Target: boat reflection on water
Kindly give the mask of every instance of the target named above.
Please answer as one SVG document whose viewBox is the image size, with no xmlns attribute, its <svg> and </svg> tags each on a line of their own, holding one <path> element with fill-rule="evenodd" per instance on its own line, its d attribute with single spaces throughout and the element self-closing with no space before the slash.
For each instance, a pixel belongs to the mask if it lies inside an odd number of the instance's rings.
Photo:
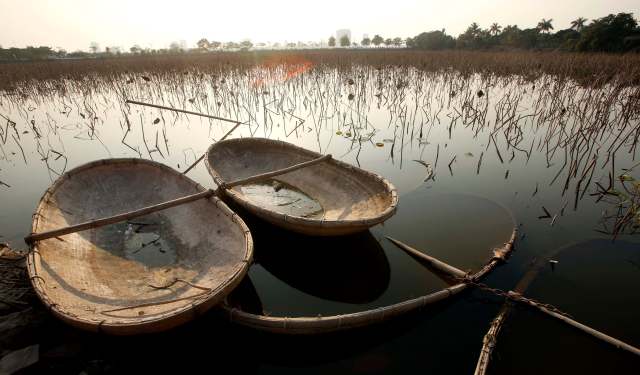
<svg viewBox="0 0 640 375">
<path fill-rule="evenodd" d="M 259 315 L 264 315 L 264 312 L 262 302 L 252 281 L 249 275 L 246 275 L 242 281 L 226 299 L 227 304 L 232 307 L 248 313 Z"/>
<path fill-rule="evenodd" d="M 253 236 L 255 249 L 255 262 L 274 277 L 303 293 L 325 300 L 349 304 L 363 304 L 375 301 L 387 290 L 390 280 L 390 266 L 383 248 L 373 235 L 368 231 L 346 236 L 330 237 L 311 237 L 284 230 L 264 222 L 239 210 L 250 229 Z M 261 304 L 247 302 L 246 298 L 257 298 L 258 294 L 250 279 L 246 277 L 245 281 L 233 293 L 229 300 L 254 307 Z"/>
<path fill-rule="evenodd" d="M 352 304 L 361 304 L 374 301 L 388 288 L 390 277 L 390 267 L 383 249 L 371 233 L 367 232 L 348 236 L 325 238 L 316 238 L 298 235 L 291 235 L 266 238 L 259 237 L 256 241 L 259 253 L 255 260 L 270 273 L 287 284 L 303 292 L 323 299 Z"/>
</svg>

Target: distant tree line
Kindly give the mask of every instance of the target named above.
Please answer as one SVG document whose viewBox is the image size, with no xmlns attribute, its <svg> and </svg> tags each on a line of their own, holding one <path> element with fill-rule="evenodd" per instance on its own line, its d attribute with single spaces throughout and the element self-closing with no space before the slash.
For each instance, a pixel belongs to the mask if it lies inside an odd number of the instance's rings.
<svg viewBox="0 0 640 375">
<path fill-rule="evenodd" d="M 475 22 L 470 25 L 467 30 L 456 38 L 446 34 L 444 29 L 438 31 L 424 32 L 405 41 L 407 47 L 426 50 L 461 49 L 479 50 L 488 49 L 550 49 L 583 52 L 640 52 L 640 29 L 637 22 L 631 13 L 620 13 L 593 20 L 587 24 L 587 19 L 580 17 L 570 23 L 570 27 L 553 32 L 553 19 L 543 19 L 533 28 L 522 29 L 515 25 L 508 25 L 503 27 L 494 22 L 488 29 L 483 29 Z"/>
<path fill-rule="evenodd" d="M 83 57 L 90 54 L 81 52 L 72 53 L 68 53 L 63 49 L 59 48 L 55 51 L 51 47 L 45 46 L 36 47 L 30 46 L 23 48 L 2 48 L 0 45 L 0 61 L 25 60 L 39 60 L 51 58 L 74 57 Z"/>
<path fill-rule="evenodd" d="M 388 38 L 386 39 L 379 35 L 375 35 L 372 39 L 367 37 L 363 38 L 360 43 L 361 46 L 366 47 L 374 46 L 377 47 L 383 46 L 390 47 L 392 46 L 399 47 L 403 46 L 405 41 L 402 38 L 398 37 L 392 39 Z M 352 42 L 347 35 L 343 35 L 338 42 L 341 47 L 358 46 L 358 42 Z M 337 42 L 335 37 L 331 36 L 328 41 L 328 47 L 335 47 Z"/>
<path fill-rule="evenodd" d="M 632 13 L 618 13 L 590 21 L 581 16 L 570 23 L 570 27 L 554 32 L 553 19 L 542 19 L 535 27 L 522 29 L 515 25 L 502 26 L 495 23 L 484 29 L 474 22 L 465 31 L 456 38 L 447 34 L 444 29 L 422 33 L 412 38 L 385 38 L 377 34 L 372 38 L 363 38 L 359 45 L 363 47 L 403 47 L 425 50 L 461 49 L 472 50 L 548 49 L 581 52 L 640 52 L 640 28 Z M 61 48 L 53 49 L 47 46 L 19 48 L 0 48 L 0 61 L 21 61 L 49 59 L 102 57 L 117 56 L 125 54 L 134 55 L 173 54 L 189 52 L 205 52 L 221 50 L 232 51 L 246 51 L 254 47 L 265 48 L 265 43 L 254 44 L 248 40 L 224 43 L 203 38 L 196 43 L 197 48 L 187 48 L 186 42 L 172 42 L 168 48 L 160 49 L 143 48 L 136 44 L 124 52 L 120 47 L 105 47 L 103 51 L 96 42 L 92 42 L 89 47 L 90 52 L 78 51 L 70 53 Z M 318 48 L 322 46 L 316 43 L 290 42 L 282 45 L 278 43 L 272 44 L 269 48 Z M 340 46 L 345 47 L 359 46 L 345 35 L 338 40 L 332 35 L 327 42 L 330 47 Z"/>
</svg>

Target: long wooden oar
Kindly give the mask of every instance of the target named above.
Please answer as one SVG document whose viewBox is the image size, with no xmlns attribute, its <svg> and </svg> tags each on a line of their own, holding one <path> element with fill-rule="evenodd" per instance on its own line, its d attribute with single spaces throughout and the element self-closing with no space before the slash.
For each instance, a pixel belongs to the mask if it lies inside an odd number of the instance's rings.
<svg viewBox="0 0 640 375">
<path fill-rule="evenodd" d="M 640 349 L 614 338 L 563 315 L 551 310 L 539 303 L 524 297 L 519 293 L 510 290 L 507 295 L 510 300 L 524 304 L 534 308 L 550 316 L 560 320 L 592 336 L 602 340 L 616 347 L 640 356 Z M 460 272 L 464 272 L 444 262 L 420 252 L 397 240 L 391 240 L 394 244 L 411 255 L 416 256 L 425 260 L 433 267 L 442 272 L 448 273 L 452 277 L 460 277 Z"/>
<path fill-rule="evenodd" d="M 130 219 L 146 215 L 154 212 L 181 205 L 218 194 L 223 190 L 229 189 L 235 186 L 241 185 L 249 183 L 253 183 L 291 172 L 296 170 L 314 165 L 332 158 L 330 154 L 285 168 L 244 178 L 221 184 L 217 189 L 213 190 L 210 189 L 205 191 L 153 205 L 136 210 L 104 218 L 94 220 L 61 228 L 39 233 L 34 233 L 24 238 L 25 242 L 30 245 L 37 241 L 43 240 L 64 235 L 120 222 Z"/>
</svg>

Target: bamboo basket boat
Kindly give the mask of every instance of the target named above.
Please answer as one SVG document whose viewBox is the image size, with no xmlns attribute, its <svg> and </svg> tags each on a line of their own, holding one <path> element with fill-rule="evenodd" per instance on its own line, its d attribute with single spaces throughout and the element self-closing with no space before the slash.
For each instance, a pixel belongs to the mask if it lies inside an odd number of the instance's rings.
<svg viewBox="0 0 640 375">
<path fill-rule="evenodd" d="M 124 335 L 162 331 L 185 323 L 219 303 L 240 283 L 252 261 L 253 251 L 252 237 L 245 223 L 218 198 L 212 196 L 207 198 L 155 212 L 136 219 L 42 240 L 32 244 L 27 260 L 30 280 L 39 298 L 55 315 L 71 325 L 85 330 Z M 155 162 L 138 159 L 110 159 L 88 163 L 63 174 L 44 194 L 33 217 L 32 232 L 39 233 L 99 217 L 103 217 L 205 191 L 203 187 L 168 167 Z"/>
<path fill-rule="evenodd" d="M 277 334 L 300 335 L 323 334 L 365 327 L 389 321 L 397 317 L 422 309 L 441 301 L 447 300 L 471 287 L 469 283 L 458 280 L 452 281 L 450 286 L 436 292 L 390 305 L 368 310 L 345 314 L 329 316 L 310 316 L 294 317 L 268 316 L 263 314 L 260 303 L 250 301 L 257 298 L 256 290 L 250 290 L 248 302 L 237 296 L 235 290 L 221 305 L 221 312 L 229 321 L 250 328 Z M 478 281 L 507 259 L 513 251 L 518 229 L 514 228 L 510 239 L 500 247 L 493 250 L 493 257 L 478 271 L 470 275 L 456 269 L 456 278 L 466 277 L 471 281 Z M 397 241 L 391 240 L 409 255 L 434 271 L 442 273 L 450 272 L 450 267 L 423 253 Z M 252 288 L 243 287 L 245 291 Z"/>
<path fill-rule="evenodd" d="M 262 219 L 289 230 L 309 235 L 328 236 L 343 235 L 363 231 L 390 218 L 395 213 L 398 202 L 398 195 L 392 184 L 384 178 L 337 160 L 329 159 L 323 162 L 282 175 L 277 178 L 257 184 L 250 184 L 224 189 L 224 195 Z M 208 171 L 219 186 L 226 182 L 318 159 L 322 155 L 285 142 L 260 138 L 229 139 L 213 144 L 207 151 L 206 162 Z"/>
</svg>

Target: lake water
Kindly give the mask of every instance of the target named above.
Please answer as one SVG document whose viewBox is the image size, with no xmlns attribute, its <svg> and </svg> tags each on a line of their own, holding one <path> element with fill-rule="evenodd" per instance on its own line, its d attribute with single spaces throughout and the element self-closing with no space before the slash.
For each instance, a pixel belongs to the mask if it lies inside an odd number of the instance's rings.
<svg viewBox="0 0 640 375">
<path fill-rule="evenodd" d="M 639 132 L 638 88 L 587 88 L 546 77 L 530 83 L 516 77 L 463 77 L 449 71 L 431 75 L 408 69 L 358 67 L 342 70 L 304 65 L 305 69 L 287 68 L 227 71 L 215 76 L 196 73 L 105 78 L 93 77 L 82 83 L 33 84 L 26 96 L 16 92 L 0 94 L 0 205 L 0 241 L 21 249 L 38 200 L 59 174 L 87 162 L 101 158 L 136 157 L 155 159 L 182 172 L 234 124 L 123 103 L 127 98 L 245 121 L 230 137 L 265 137 L 287 141 L 385 176 L 399 189 L 400 202 L 396 216 L 366 233 L 344 238 L 313 238 L 292 234 L 247 217 L 255 241 L 256 261 L 249 273 L 255 305 L 271 316 L 317 316 L 354 312 L 395 303 L 441 289 L 447 285 L 384 238 L 389 235 L 464 270 L 478 270 L 491 256 L 493 248 L 507 242 L 515 225 L 519 230 L 514 255 L 484 280 L 493 287 L 511 290 L 536 258 L 551 256 L 559 264 L 542 272 L 525 295 L 550 303 L 582 322 L 640 347 L 640 242 L 632 222 L 612 241 L 618 198 L 610 196 L 598 201 L 596 182 L 607 188 L 610 173 L 619 192 L 624 188 L 616 177 L 625 174 L 640 177 L 639 169 L 626 171 L 638 162 L 635 148 Z M 42 367 L 64 371 L 81 370 L 166 369 L 170 365 L 224 367 L 254 373 L 396 373 L 414 371 L 433 373 L 471 373 L 476 365 L 484 334 L 503 301 L 484 292 L 474 291 L 386 324 L 356 331 L 317 337 L 288 337 L 255 332 L 226 322 L 213 312 L 177 330 L 148 337 L 105 338 L 79 332 L 51 320 L 32 340 L 41 343 Z M 499 338 L 491 369 L 493 373 L 631 373 L 639 369 L 640 360 L 532 311 L 516 308 Z M 206 187 L 215 187 L 202 163 L 187 175 Z M 55 355 L 56 351 L 72 352 L 75 359 Z"/>
</svg>

